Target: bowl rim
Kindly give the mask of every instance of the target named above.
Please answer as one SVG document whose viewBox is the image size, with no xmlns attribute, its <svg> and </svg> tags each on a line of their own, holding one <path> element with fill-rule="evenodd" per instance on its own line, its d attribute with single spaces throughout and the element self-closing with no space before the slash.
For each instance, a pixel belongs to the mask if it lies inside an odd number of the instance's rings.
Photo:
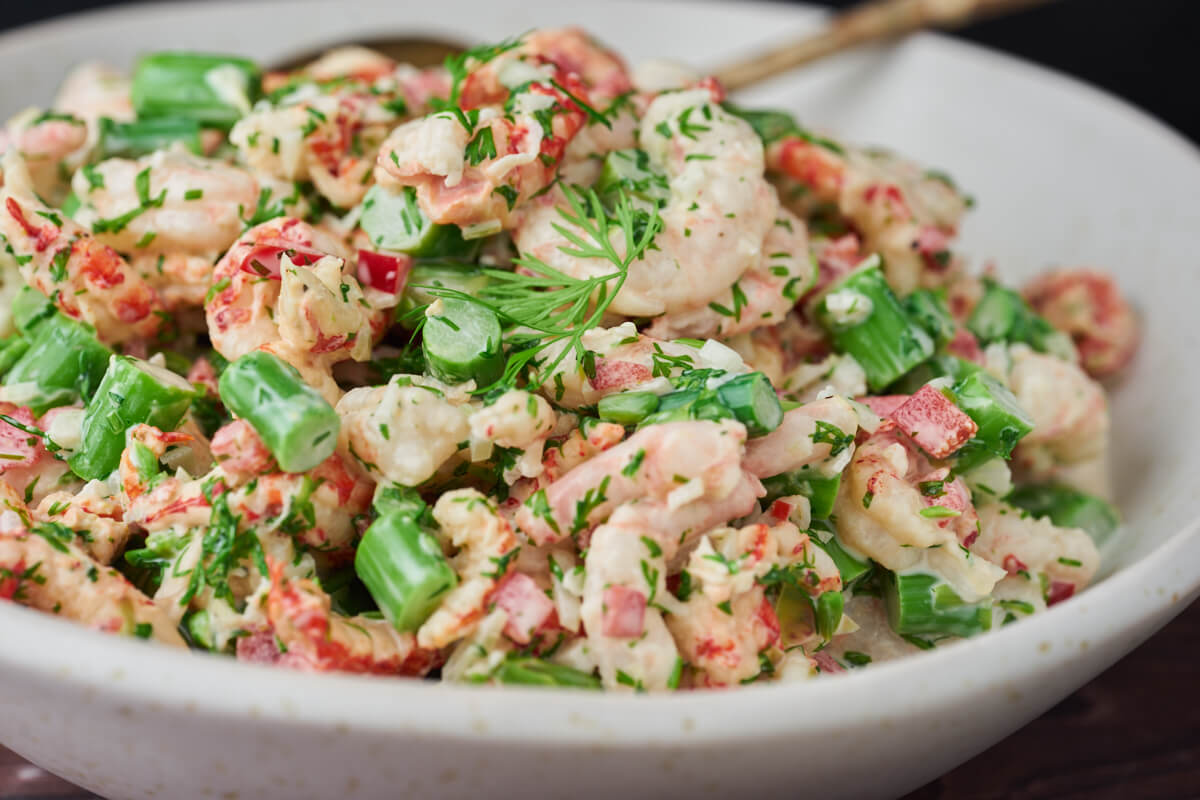
<svg viewBox="0 0 1200 800">
<path fill-rule="evenodd" d="M 390 733 L 413 730 L 426 737 L 500 739 L 568 746 L 652 746 L 682 739 L 692 745 L 734 737 L 774 737 L 795 729 L 795 715 L 762 713 L 762 700 L 777 701 L 780 708 L 824 709 L 880 719 L 869 700 L 941 676 L 961 674 L 982 658 L 1001 658 L 1013 665 L 1010 684 L 1052 666 L 1064 666 L 1087 641 L 1067 639 L 1061 648 L 1062 631 L 1088 630 L 1088 621 L 1100 617 L 1108 623 L 1105 641 L 1122 635 L 1135 644 L 1152 633 L 1147 624 L 1176 615 L 1200 593 L 1200 573 L 1184 575 L 1181 552 L 1200 557 L 1200 520 L 1198 516 L 1133 562 L 1121 566 L 1087 591 L 1018 624 L 935 651 L 876 665 L 851 675 L 827 677 L 819 681 L 744 686 L 733 692 L 700 690 L 683 693 L 642 695 L 512 687 L 485 687 L 340 674 L 315 674 L 238 662 L 225 656 L 176 650 L 102 633 L 14 604 L 0 603 L 0 628 L 7 634 L 0 650 L 0 669 L 8 680 L 44 681 L 79 692 L 99 690 L 113 703 L 158 706 L 214 716 L 326 728 L 334 724 Z M 1127 118 L 1200 168 L 1200 146 L 1131 103 L 1075 77 L 985 47 L 926 32 L 914 37 L 921 47 L 942 48 L 947 58 L 984 59 L 996 68 L 1076 94 Z M 217 7 L 231 10 L 278 4 L 191 0 L 163 7 L 146 2 L 86 11 L 28 25 L 0 34 L 0 51 L 19 39 L 25 44 L 98 19 Z M 980 686 L 967 679 L 939 687 L 938 709 L 965 702 Z M 755 2 L 742 4 L 806 22 L 824 13 L 811 7 Z M 927 713 L 935 704 L 900 700 L 889 704 L 888 714 Z M 1163 599 L 1136 604 L 1121 600 L 1151 585 Z M 195 674 L 201 681 L 164 680 L 163 675 Z M 495 728 L 486 723 L 499 719 L 514 720 L 513 727 Z M 439 714 L 425 713 L 435 701 Z M 14 648 L 13 641 L 38 645 Z M 304 0 L 304 4 L 323 5 L 322 0 Z"/>
</svg>

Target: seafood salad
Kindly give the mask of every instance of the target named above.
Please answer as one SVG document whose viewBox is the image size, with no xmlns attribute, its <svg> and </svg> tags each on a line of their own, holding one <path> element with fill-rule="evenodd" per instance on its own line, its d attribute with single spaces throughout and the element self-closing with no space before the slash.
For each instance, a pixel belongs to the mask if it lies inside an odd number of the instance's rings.
<svg viewBox="0 0 1200 800">
<path fill-rule="evenodd" d="M 953 240 L 972 199 L 945 173 L 808 129 L 787 112 L 742 108 L 712 79 L 672 64 L 633 68 L 579 29 L 536 30 L 417 69 L 361 48 L 336 49 L 296 72 L 273 73 L 240 56 L 169 51 L 143 55 L 130 76 L 96 63 L 75 68 L 50 106 L 16 115 L 0 134 L 0 496 L 0 598 L 111 633 L 283 668 L 641 692 L 811 679 L 934 648 L 1020 621 L 1087 587 L 1119 519 L 1108 498 L 1108 408 L 1102 380 L 1118 374 L 1137 349 L 1137 318 L 1109 277 L 1089 268 L 1056 268 L 1017 290 L 970 268 Z"/>
</svg>

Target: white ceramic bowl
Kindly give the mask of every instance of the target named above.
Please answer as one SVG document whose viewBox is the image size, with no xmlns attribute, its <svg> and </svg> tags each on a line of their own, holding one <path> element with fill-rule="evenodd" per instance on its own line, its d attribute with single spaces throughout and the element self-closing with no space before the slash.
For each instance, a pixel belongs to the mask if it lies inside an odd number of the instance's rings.
<svg viewBox="0 0 1200 800">
<path fill-rule="evenodd" d="M 1144 350 L 1113 400 L 1116 486 L 1128 523 L 1124 547 L 1110 557 L 1103 582 L 1038 617 L 939 652 L 816 682 L 660 697 L 457 687 L 422 682 L 301 674 L 183 653 L 101 635 L 7 604 L 0 606 L 0 742 L 65 777 L 109 797 L 333 798 L 419 796 L 748 796 L 765 788 L 851 797 L 900 794 L 939 774 L 1015 730 L 1110 665 L 1184 608 L 1200 589 L 1200 542 L 1195 501 L 1200 491 L 1200 453 L 1188 428 L 1200 415 L 1200 333 L 1195 310 L 1200 291 L 1200 156 L 1178 136 L 1121 102 L 1060 76 L 947 39 L 922 36 L 896 47 L 847 56 L 762 88 L 745 99 L 778 104 L 856 140 L 887 144 L 947 170 L 981 201 L 965 232 L 965 249 L 980 259 L 995 258 L 1003 273 L 1018 279 L 1052 263 L 1103 265 L 1115 271 L 1146 317 Z M 811 26 L 817 15 L 788 6 L 529 2 L 513 5 L 455 0 L 419 4 L 328 2 L 143 5 L 65 20 L 0 36 L 0 83 L 5 113 L 49 97 L 68 64 L 90 56 L 127 64 L 139 50 L 178 47 L 236 50 L 266 61 L 342 38 L 407 29 L 485 40 L 543 25 L 580 23 L 636 59 L 662 55 L 709 65 Z"/>
</svg>

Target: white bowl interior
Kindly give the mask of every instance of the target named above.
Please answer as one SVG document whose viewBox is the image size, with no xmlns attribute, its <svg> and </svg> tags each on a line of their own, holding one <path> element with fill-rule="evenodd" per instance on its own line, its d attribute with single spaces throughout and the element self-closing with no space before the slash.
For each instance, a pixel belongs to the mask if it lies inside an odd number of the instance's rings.
<svg viewBox="0 0 1200 800">
<path fill-rule="evenodd" d="M 116 641 L 2 605 L 0 740 L 76 780 L 118 796 L 134 796 L 165 780 L 182 793 L 253 788 L 267 796 L 330 796 L 345 789 L 351 771 L 366 797 L 390 784 L 389 771 L 418 763 L 453 780 L 415 782 L 431 794 L 463 794 L 518 785 L 558 786 L 584 796 L 610 789 L 675 794 L 793 785 L 803 747 L 805 782 L 829 776 L 832 796 L 901 792 L 997 740 L 1094 675 L 1176 613 L 1200 584 L 1200 540 L 1195 527 L 1200 456 L 1184 426 L 1200 412 L 1197 324 L 1200 158 L 1184 140 L 1112 98 L 1064 78 L 949 40 L 923 35 L 896 47 L 847 55 L 748 92 L 743 99 L 791 109 L 810 125 L 832 129 L 851 140 L 883 144 L 947 170 L 980 201 L 964 232 L 963 248 L 980 262 L 995 258 L 1001 274 L 1017 281 L 1051 264 L 1089 264 L 1112 270 L 1143 313 L 1146 336 L 1141 354 L 1114 396 L 1114 478 L 1128 534 L 1110 560 L 1113 577 L 1043 616 L 931 656 L 870 669 L 847 679 L 680 697 L 596 697 L 556 693 L 498 692 L 268 671 Z M 142 50 L 181 47 L 239 51 L 265 61 L 348 37 L 416 29 L 479 42 L 538 26 L 578 22 L 635 60 L 654 56 L 710 65 L 812 26 L 816 13 L 783 5 L 525 2 L 517 6 L 455 0 L 426 4 L 316 2 L 201 3 L 135 7 L 0 36 L 0 109 L 5 115 L 49 96 L 69 64 L 92 57 L 127 65 Z M 844 758 L 851 740 L 860 766 L 854 775 L 820 766 Z M 272 793 L 267 770 L 290 770 L 291 782 Z"/>
</svg>

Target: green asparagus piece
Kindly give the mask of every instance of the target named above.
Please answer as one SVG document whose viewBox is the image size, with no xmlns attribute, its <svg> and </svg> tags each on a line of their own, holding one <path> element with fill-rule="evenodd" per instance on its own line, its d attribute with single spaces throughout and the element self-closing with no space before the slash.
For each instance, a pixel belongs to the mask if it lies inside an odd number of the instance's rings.
<svg viewBox="0 0 1200 800">
<path fill-rule="evenodd" d="M 887 389 L 888 394 L 913 394 L 931 380 L 942 377 L 949 377 L 957 381 L 970 374 L 984 369 L 978 364 L 952 355 L 935 355 L 904 375 Z"/>
<path fill-rule="evenodd" d="M 501 343 L 501 324 L 496 314 L 482 305 L 461 298 L 443 298 L 430 308 L 422 333 L 422 347 L 428 369 L 433 376 L 450 384 L 474 380 L 477 387 L 485 387 L 499 379 L 504 369 L 504 358 Z"/>
<path fill-rule="evenodd" d="M 903 635 L 949 635 L 967 637 L 990 629 L 992 620 L 991 598 L 967 604 L 942 578 L 928 574 L 899 574 L 884 570 L 882 583 L 891 626 L 896 633 Z"/>
<path fill-rule="evenodd" d="M 445 557 L 436 538 L 421 527 L 411 513 L 401 512 L 382 515 L 365 532 L 356 552 L 355 571 L 378 605 L 385 618 L 399 631 L 414 631 L 434 612 L 446 594 L 458 584 L 457 575 Z"/>
<path fill-rule="evenodd" d="M 444 288 L 475 296 L 490 283 L 490 279 L 475 264 L 447 259 L 417 261 L 410 270 L 397 312 L 397 318 L 402 326 L 412 329 L 418 320 L 411 313 L 417 308 L 428 305 L 438 299 L 427 287 Z"/>
<path fill-rule="evenodd" d="M 926 331 L 934 341 L 935 345 L 939 347 L 953 339 L 957 326 L 947 307 L 942 295 L 930 289 L 921 289 L 913 292 L 904 299 L 904 305 L 911 319 Z"/>
<path fill-rule="evenodd" d="M 1044 318 L 1036 314 L 1019 293 L 990 279 L 985 279 L 985 292 L 967 322 L 967 327 L 984 345 L 994 342 L 1025 343 L 1039 351 L 1066 357 L 1074 353 L 1074 347 L 1067 335 L 1054 329 Z"/>
<path fill-rule="evenodd" d="M 869 387 L 874 393 L 879 391 L 931 356 L 934 350 L 933 342 L 928 333 L 909 318 L 900 302 L 887 284 L 878 256 L 873 256 L 831 288 L 819 302 L 816 311 L 817 320 L 828 332 L 837 351 L 851 354 L 864 369 Z"/>
<path fill-rule="evenodd" d="M 978 426 L 977 432 L 956 455 L 956 471 L 963 472 L 995 456 L 1007 459 L 1018 441 L 1033 429 L 1033 422 L 1006 387 L 986 372 L 975 371 L 954 384 L 952 391 L 955 402 Z"/>
<path fill-rule="evenodd" d="M 360 225 L 374 246 L 381 249 L 406 253 L 417 258 L 455 258 L 470 262 L 478 252 L 481 242 L 477 240 L 464 240 L 461 229 L 455 225 L 442 225 L 432 222 L 423 212 L 417 202 L 416 190 L 412 187 L 404 187 L 397 191 L 376 184 L 366 193 Z"/>
<path fill-rule="evenodd" d="M 18 292 L 12 302 L 11 310 L 15 327 L 22 335 L 29 336 L 34 328 L 42 321 L 55 315 L 57 311 L 53 302 L 38 290 L 28 286 L 23 286 Z"/>
<path fill-rule="evenodd" d="M 1055 526 L 1081 528 L 1089 534 L 1098 546 L 1105 544 L 1120 525 L 1120 518 L 1115 508 L 1100 498 L 1067 486 L 1051 484 L 1036 484 L 1016 487 L 1006 499 L 1010 504 L 1027 511 L 1037 517 L 1048 517 Z"/>
<path fill-rule="evenodd" d="M 783 419 L 783 411 L 777 394 L 769 379 L 762 372 L 754 372 L 731 379 L 721 385 L 715 390 L 722 405 L 729 409 L 737 420 L 744 424 L 750 437 L 763 436 L 778 428 Z"/>
<path fill-rule="evenodd" d="M 143 423 L 168 431 L 176 428 L 187 412 L 194 394 L 194 388 L 182 378 L 165 369 L 133 357 L 113 355 L 95 394 L 89 402 L 83 419 L 80 445 L 67 463 L 76 475 L 88 480 L 105 478 L 117 468 L 126 443 L 126 432 L 132 426 Z"/>
<path fill-rule="evenodd" d="M 812 541 L 828 554 L 834 562 L 841 574 L 843 586 L 850 587 L 871 574 L 874 568 L 870 560 L 861 560 L 844 549 L 836 535 L 823 542 L 816 538 Z"/>
<path fill-rule="evenodd" d="M 815 608 L 818 633 L 827 641 L 832 639 L 841 621 L 844 608 L 844 597 L 842 591 L 827 591 L 820 594 L 816 599 Z"/>
<path fill-rule="evenodd" d="M 26 384 L 33 393 L 26 404 L 39 416 L 50 408 L 90 399 L 100 384 L 107 368 L 112 352 L 95 338 L 95 329 L 85 323 L 72 320 L 57 311 L 42 320 L 33 328 L 28 347 L 5 377 L 4 385 Z"/>
<path fill-rule="evenodd" d="M 99 120 L 99 137 L 98 146 L 101 159 L 116 158 L 134 159 L 167 147 L 177 142 L 183 144 L 191 153 L 202 155 L 201 126 L 197 119 L 185 117 L 169 117 L 142 119 L 131 122 L 118 122 L 102 116 Z"/>
<path fill-rule="evenodd" d="M 253 351 L 232 362 L 223 372 L 218 382 L 220 399 L 234 415 L 246 419 L 260 436 L 285 472 L 304 472 L 318 465 L 332 454 L 336 446 L 340 425 L 339 416 L 318 391 L 304 382 L 297 370 L 274 355 L 263 351 Z"/>
<path fill-rule="evenodd" d="M 573 668 L 532 657 L 511 657 L 503 661 L 492 676 L 498 683 L 505 684 L 587 689 L 601 689 L 600 680 L 594 676 Z"/>
<path fill-rule="evenodd" d="M 261 95 L 261 72 L 253 61 L 233 56 L 177 51 L 152 53 L 140 59 L 135 69 L 131 90 L 131 99 L 139 119 L 156 118 L 191 119 L 205 126 L 228 130 L 244 115 Z"/>
<path fill-rule="evenodd" d="M 623 425 L 636 425 L 659 408 L 659 396 L 652 392 L 636 391 L 618 393 L 602 397 L 598 404 L 598 414 L 600 419 L 609 422 L 613 422 Z"/>
<path fill-rule="evenodd" d="M 6 374 L 25 353 L 30 345 L 27 339 L 19 335 L 14 335 L 0 341 L 0 375 Z"/>
</svg>

